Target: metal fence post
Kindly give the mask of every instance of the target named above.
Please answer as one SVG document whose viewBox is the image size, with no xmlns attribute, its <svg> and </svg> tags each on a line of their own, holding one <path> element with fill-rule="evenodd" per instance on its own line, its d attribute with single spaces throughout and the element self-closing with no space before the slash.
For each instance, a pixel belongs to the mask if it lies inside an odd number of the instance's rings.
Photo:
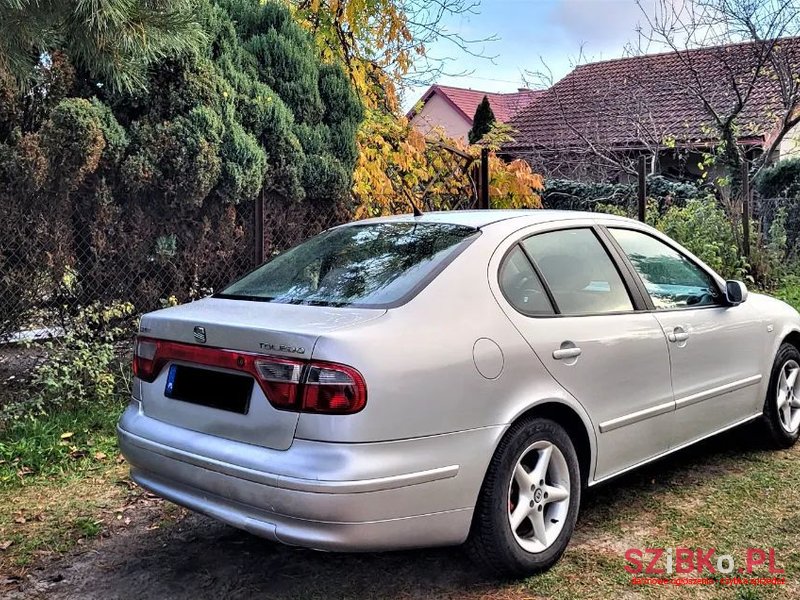
<svg viewBox="0 0 800 600">
<path fill-rule="evenodd" d="M 750 198 L 751 194 L 749 169 L 746 158 L 742 165 L 742 180 L 741 184 L 742 202 L 742 237 L 743 255 L 749 259 L 750 257 Z"/>
<path fill-rule="evenodd" d="M 646 183 L 646 157 L 642 155 L 638 158 L 637 173 L 638 177 L 637 196 L 638 220 L 642 222 L 646 222 L 646 198 L 647 194 Z"/>
<path fill-rule="evenodd" d="M 263 188 L 255 202 L 253 236 L 254 234 L 254 253 L 255 265 L 259 265 L 264 262 L 264 195 Z"/>
<path fill-rule="evenodd" d="M 489 152 L 488 148 L 484 147 L 481 149 L 480 162 L 480 186 L 479 209 L 488 209 L 490 205 L 489 204 Z"/>
</svg>

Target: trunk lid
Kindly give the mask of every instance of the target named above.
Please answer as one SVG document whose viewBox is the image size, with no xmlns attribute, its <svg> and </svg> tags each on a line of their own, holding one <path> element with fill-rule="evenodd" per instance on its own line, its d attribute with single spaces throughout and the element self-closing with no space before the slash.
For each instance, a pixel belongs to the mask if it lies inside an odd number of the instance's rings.
<svg viewBox="0 0 800 600">
<path fill-rule="evenodd" d="M 142 317 L 139 331 L 142 336 L 218 348 L 297 359 L 310 359 L 317 340 L 327 333 L 353 326 L 378 318 L 386 313 L 384 309 L 341 308 L 284 304 L 215 298 L 207 299 L 147 314 Z M 238 396 L 242 392 L 240 383 L 230 379 L 230 375 L 243 375 L 235 371 L 175 361 L 166 365 L 152 383 L 141 382 L 139 388 L 143 412 L 150 417 L 191 430 L 276 449 L 287 449 L 293 440 L 299 413 L 276 409 L 269 403 L 262 389 L 252 377 L 253 383 L 243 415 Z M 202 380 L 206 390 L 204 401 L 199 403 L 175 398 L 172 385 L 183 379 L 182 388 L 197 388 L 198 375 L 202 375 Z M 200 368 L 207 373 L 198 373 L 194 368 Z"/>
</svg>

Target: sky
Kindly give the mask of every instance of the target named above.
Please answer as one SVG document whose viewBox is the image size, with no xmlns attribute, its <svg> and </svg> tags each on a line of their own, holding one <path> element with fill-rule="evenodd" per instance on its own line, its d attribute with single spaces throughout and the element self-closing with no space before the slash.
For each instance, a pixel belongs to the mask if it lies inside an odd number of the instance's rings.
<svg viewBox="0 0 800 600">
<path fill-rule="evenodd" d="M 473 57 L 446 41 L 437 42 L 428 50 L 432 56 L 453 58 L 445 68 L 451 73 L 470 72 L 460 76 L 441 76 L 437 83 L 487 91 L 510 92 L 524 86 L 524 72 L 542 71 L 543 62 L 548 66 L 555 80 L 569 73 L 583 47 L 584 62 L 616 58 L 623 55 L 626 43 L 637 41 L 636 26 L 643 21 L 642 13 L 635 0 L 482 0 L 475 14 L 448 17 L 445 24 L 449 31 L 457 31 L 466 39 L 484 39 L 495 35 L 498 41 L 474 45 L 473 49 L 494 59 Z M 403 105 L 406 110 L 411 108 L 428 87 L 423 85 L 412 88 L 404 95 Z"/>
</svg>

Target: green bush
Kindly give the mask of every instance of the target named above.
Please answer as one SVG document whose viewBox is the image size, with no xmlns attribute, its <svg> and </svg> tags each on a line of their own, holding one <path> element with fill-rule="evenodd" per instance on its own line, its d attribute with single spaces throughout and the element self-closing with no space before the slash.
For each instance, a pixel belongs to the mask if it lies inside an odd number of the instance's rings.
<svg viewBox="0 0 800 600">
<path fill-rule="evenodd" d="M 785 197 L 786 198 L 800 196 L 800 158 L 778 161 L 775 165 L 763 170 L 756 179 L 755 184 L 756 189 L 761 196 L 767 198 Z"/>
<path fill-rule="evenodd" d="M 656 219 L 655 226 L 661 231 L 680 243 L 724 277 L 734 279 L 743 279 L 746 271 L 746 264 L 740 255 L 735 235 L 730 221 L 714 199 L 710 197 L 702 200 L 696 199 L 688 200 L 683 207 L 673 206 Z"/>
<path fill-rule="evenodd" d="M 28 396 L 8 403 L 0 414 L 0 420 L 7 424 L 11 421 L 36 419 L 62 412 L 76 412 L 101 407 L 107 409 L 111 406 L 118 406 L 121 399 L 126 398 L 129 392 L 128 385 L 130 380 L 126 356 L 123 360 L 116 348 L 119 343 L 127 344 L 134 330 L 133 306 L 127 303 L 117 303 L 108 307 L 92 306 L 80 312 L 70 325 L 65 336 L 44 343 L 46 357 L 34 370 L 30 382 Z"/>
<path fill-rule="evenodd" d="M 96 466 L 97 461 L 116 456 L 115 423 L 130 394 L 130 380 L 128 348 L 135 324 L 132 304 L 116 303 L 106 307 L 95 305 L 82 310 L 69 325 L 69 334 L 45 344 L 46 356 L 35 370 L 25 396 L 9 402 L 0 410 L 0 489 L 20 485 L 39 476 L 60 476 Z"/>
<path fill-rule="evenodd" d="M 660 214 L 656 201 L 650 200 L 647 205 L 646 222 L 655 227 L 684 246 L 725 278 L 743 279 L 748 266 L 739 253 L 738 246 L 732 225 L 725 213 L 711 196 L 701 199 L 688 199 L 683 206 L 673 205 Z M 594 207 L 595 211 L 622 216 L 631 216 L 628 211 L 618 205 L 597 203 Z M 770 255 L 764 254 L 764 260 L 772 260 Z"/>
<path fill-rule="evenodd" d="M 778 298 L 793 306 L 795 309 L 800 310 L 800 276 L 791 274 L 784 276 L 781 281 L 774 294 Z"/>
<path fill-rule="evenodd" d="M 777 210 L 765 235 L 759 228 L 756 222 L 751 222 L 751 231 L 754 232 L 755 238 L 751 243 L 750 269 L 751 279 L 761 287 L 770 290 L 780 286 L 783 278 L 797 268 L 796 259 L 789 253 L 789 236 L 787 230 L 787 211 L 784 206 Z"/>
<path fill-rule="evenodd" d="M 173 295 L 183 302 L 193 297 L 196 288 L 218 289 L 252 265 L 254 199 L 263 195 L 269 203 L 309 201 L 307 210 L 315 216 L 350 213 L 352 174 L 357 158 L 356 133 L 363 118 L 363 106 L 343 68 L 323 61 L 313 40 L 282 3 L 245 0 L 200 0 L 193 5 L 206 34 L 190 52 L 175 51 L 148 64 L 146 87 L 133 92 L 102 84 L 72 63 L 79 58 L 58 52 L 32 73 L 32 89 L 21 89 L 0 69 L 0 266 L 0 338 L 42 319 L 41 313 L 66 304 L 81 306 L 125 297 L 143 311 L 154 308 L 161 297 Z"/>
<path fill-rule="evenodd" d="M 770 167 L 763 170 L 754 183 L 760 197 L 756 204 L 760 219 L 770 230 L 773 223 L 780 217 L 783 221 L 783 228 L 786 239 L 785 243 L 789 254 L 795 254 L 800 244 L 800 158 L 781 161 Z"/>
</svg>

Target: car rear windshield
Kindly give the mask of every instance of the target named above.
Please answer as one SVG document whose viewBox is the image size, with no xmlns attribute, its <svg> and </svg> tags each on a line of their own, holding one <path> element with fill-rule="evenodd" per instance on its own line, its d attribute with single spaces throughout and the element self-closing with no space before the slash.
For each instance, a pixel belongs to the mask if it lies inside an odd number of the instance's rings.
<svg viewBox="0 0 800 600">
<path fill-rule="evenodd" d="M 229 286 L 218 297 L 283 303 L 384 308 L 405 303 L 426 285 L 480 233 L 475 228 L 445 223 L 381 222 L 341 227 L 327 231 L 276 257 Z"/>
</svg>

